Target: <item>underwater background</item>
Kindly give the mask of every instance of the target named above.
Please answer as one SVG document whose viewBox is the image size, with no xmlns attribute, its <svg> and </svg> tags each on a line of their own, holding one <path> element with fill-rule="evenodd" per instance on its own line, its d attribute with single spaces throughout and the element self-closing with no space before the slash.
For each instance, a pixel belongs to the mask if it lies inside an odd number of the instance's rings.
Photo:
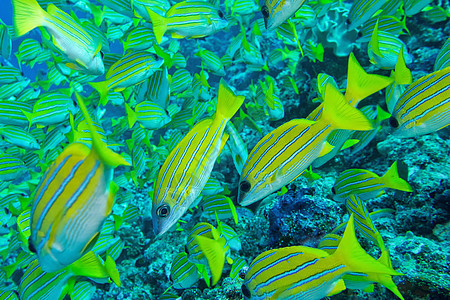
<svg viewBox="0 0 450 300">
<path fill-rule="evenodd" d="M 450 72 L 450 2 L 442 0 L 287 1 L 279 5 L 301 4 L 270 31 L 266 28 L 271 21 L 260 9 L 277 10 L 273 1 L 238 0 L 212 1 L 206 6 L 184 8 L 190 22 L 203 22 L 199 29 L 175 22 L 171 9 L 182 1 L 78 0 L 38 0 L 40 7 L 50 13 L 52 3 L 68 15 L 55 10 L 49 16 L 61 16 L 62 27 L 30 12 L 28 22 L 40 27 L 16 36 L 25 19 L 14 22 L 14 15 L 35 0 L 0 0 L 0 12 L 0 299 L 246 299 L 257 299 L 246 272 L 258 267 L 251 262 L 265 251 L 293 246 L 304 246 L 326 250 L 323 238 L 332 232 L 342 236 L 344 231 L 334 230 L 354 213 L 358 242 L 376 260 L 386 252 L 391 261 L 385 264 L 403 275 L 392 276 L 393 286 L 374 281 L 353 285 L 344 278 L 345 287 L 334 293 L 329 289 L 313 299 L 329 296 L 333 299 L 450 299 L 450 203 L 449 180 L 450 128 L 449 80 L 443 74 L 444 88 L 416 105 L 424 107 L 430 98 L 439 98 L 440 125 L 431 124 L 427 130 L 398 134 L 396 129 L 402 121 L 395 113 L 404 92 L 425 76 Z M 77 150 L 80 156 L 97 151 L 96 161 L 105 165 L 105 193 L 116 199 L 111 211 L 98 217 L 101 226 L 76 259 L 87 253 L 95 253 L 89 264 L 73 266 L 70 261 L 56 271 L 47 272 L 39 239 L 57 239 L 68 234 L 50 230 L 62 224 L 58 213 L 40 211 L 40 204 L 58 200 L 62 197 L 43 194 L 55 160 L 64 156 L 63 150 L 76 141 L 89 146 Z M 310 115 L 331 93 L 331 86 L 340 95 L 359 83 L 358 92 L 365 91 L 360 108 L 373 124 L 371 131 L 353 131 L 336 146 L 326 135 L 320 142 L 320 149 L 303 154 L 310 159 L 292 179 L 282 179 L 292 170 L 276 169 L 273 181 L 282 183 L 258 199 L 245 202 L 243 174 L 265 157 L 257 151 L 270 133 L 286 135 L 285 123 L 304 118 L 321 123 Z M 180 160 L 181 168 L 169 176 L 172 169 L 165 164 L 176 150 L 192 151 L 184 138 L 205 132 L 197 124 L 222 115 L 215 114 L 223 91 L 243 102 L 218 130 L 223 138 L 214 140 L 216 152 L 190 152 Z M 179 194 L 196 194 L 178 218 L 163 231 L 155 219 L 180 209 L 172 205 L 168 211 L 156 201 L 161 193 L 178 189 L 196 162 L 194 180 L 203 181 L 197 191 L 188 184 Z M 349 169 L 362 169 L 381 184 L 353 209 L 345 197 L 359 193 L 355 188 L 337 201 L 338 183 Z M 78 25 L 93 37 L 98 46 L 64 48 L 63 44 L 76 45 Z M 92 55 L 87 61 L 100 60 L 105 67 L 100 71 L 85 66 L 85 53 Z M 390 182 L 380 180 L 393 164 L 398 172 Z M 51 224 L 47 233 L 38 231 L 32 220 Z M 104 157 L 117 155 L 125 161 L 112 166 Z M 416 93 L 438 84 L 428 77 Z M 115 78 L 109 91 L 96 83 Z M 77 195 L 73 201 L 85 207 L 84 196 Z M 283 147 L 276 149 L 278 156 L 289 158 Z M 279 167 L 274 157 L 264 168 Z M 121 61 L 131 53 L 140 53 L 146 61 L 137 56 Z M 278 282 L 277 291 L 293 284 Z M 150 10 L 167 19 L 156 21 Z M 103 184 L 101 175 L 92 190 Z M 295 140 L 297 144 L 315 142 L 311 140 Z M 91 146 L 93 140 L 108 147 Z M 57 184 L 67 184 L 69 174 Z M 162 34 L 153 26 L 165 26 Z M 144 65 L 144 71 L 135 69 L 135 65 Z M 375 87 L 377 79 L 387 83 Z M 359 190 L 368 189 L 361 180 Z M 338 112 L 337 104 L 327 109 Z M 204 234 L 207 240 L 193 237 Z M 199 223 L 209 230 L 200 231 Z M 265 274 L 273 279 L 270 268 Z M 126 65 L 121 70 L 116 62 Z M 74 192 L 68 188 L 61 194 Z"/>
</svg>

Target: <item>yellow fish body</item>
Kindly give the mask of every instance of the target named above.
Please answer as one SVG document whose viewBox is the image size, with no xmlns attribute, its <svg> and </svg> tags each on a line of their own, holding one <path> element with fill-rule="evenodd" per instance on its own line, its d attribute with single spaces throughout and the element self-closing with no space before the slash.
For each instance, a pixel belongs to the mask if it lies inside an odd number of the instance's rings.
<svg viewBox="0 0 450 300">
<path fill-rule="evenodd" d="M 67 58 L 71 62 L 67 65 L 73 69 L 81 70 L 88 74 L 97 75 L 102 75 L 105 70 L 100 51 L 101 47 L 101 43 L 93 38 L 69 15 L 52 4 L 48 5 L 47 12 L 42 9 L 36 0 L 13 0 L 14 14 L 13 20 L 15 32 L 17 36 L 23 35 L 35 28 L 40 26 L 45 27 L 52 36 L 53 43 Z"/>
<path fill-rule="evenodd" d="M 88 123 L 92 137 L 92 149 L 81 143 L 72 143 L 58 156 L 56 160 L 46 171 L 35 192 L 31 212 L 31 225 L 30 248 L 37 253 L 39 263 L 45 272 L 55 272 L 74 262 L 85 254 L 94 245 L 104 221 L 111 211 L 117 187 L 112 183 L 113 169 L 119 165 L 129 165 L 121 156 L 108 149 L 95 131 L 87 111 L 80 97 L 78 102 Z"/>
<path fill-rule="evenodd" d="M 200 193 L 207 182 L 215 162 L 229 136 L 223 132 L 228 121 L 236 112 L 240 107 L 244 100 L 244 96 L 236 96 L 222 80 L 219 88 L 217 110 L 213 119 L 205 119 L 196 124 L 171 152 L 165 161 L 158 175 L 153 196 L 152 216 L 153 224 L 153 228 L 156 235 L 162 235 L 180 219 Z"/>
<path fill-rule="evenodd" d="M 331 84 L 327 84 L 322 117 L 316 122 L 304 119 L 294 119 L 282 125 L 271 132 L 258 142 L 251 152 L 243 168 L 240 181 L 238 201 L 240 205 L 246 206 L 258 201 L 279 189 L 299 176 L 316 158 L 329 152 L 332 148 L 326 142 L 328 135 L 335 129 L 371 130 L 372 126 L 370 122 L 361 112 L 349 105 L 342 94 Z"/>
</svg>

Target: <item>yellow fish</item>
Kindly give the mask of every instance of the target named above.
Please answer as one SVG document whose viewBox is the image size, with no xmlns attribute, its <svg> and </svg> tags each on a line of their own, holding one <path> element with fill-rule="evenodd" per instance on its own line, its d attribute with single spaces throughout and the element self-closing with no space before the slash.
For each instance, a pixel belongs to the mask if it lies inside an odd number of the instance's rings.
<svg viewBox="0 0 450 300">
<path fill-rule="evenodd" d="M 36 252 L 40 265 L 45 272 L 55 272 L 69 265 L 87 253 L 95 243 L 99 235 L 100 230 L 106 218 L 111 212 L 117 187 L 112 181 L 113 169 L 120 165 L 130 165 L 123 157 L 109 149 L 96 132 L 94 126 L 81 97 L 77 96 L 79 105 L 88 124 L 92 137 L 92 145 L 91 150 L 83 143 L 73 143 L 66 147 L 56 160 L 46 171 L 35 191 L 31 212 L 31 234 L 29 243 L 30 249 Z"/>
</svg>

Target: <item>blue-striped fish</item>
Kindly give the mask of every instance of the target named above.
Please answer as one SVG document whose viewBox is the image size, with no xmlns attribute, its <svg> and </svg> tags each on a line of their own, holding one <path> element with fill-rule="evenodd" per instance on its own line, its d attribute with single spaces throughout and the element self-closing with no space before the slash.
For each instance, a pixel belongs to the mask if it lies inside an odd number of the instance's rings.
<svg viewBox="0 0 450 300">
<path fill-rule="evenodd" d="M 69 113 L 75 114 L 76 110 L 72 99 L 68 96 L 58 91 L 52 91 L 42 96 L 33 106 L 33 111 L 30 113 L 24 112 L 24 113 L 29 121 L 29 128 L 32 124 L 36 124 L 38 127 L 42 127 L 50 125 L 55 125 L 63 122 L 69 119 Z"/>
<path fill-rule="evenodd" d="M 16 157 L 5 154 L 0 154 L 0 180 L 3 181 L 9 181 L 14 180 L 20 177 L 26 173 L 28 172 L 28 171 L 22 160 Z"/>
<path fill-rule="evenodd" d="M 380 15 L 384 15 L 391 16 L 396 15 L 397 12 L 400 8 L 404 1 L 405 0 L 389 0 L 391 1 L 386 1 L 386 3 L 381 7 L 381 11 Z"/>
<path fill-rule="evenodd" d="M 185 68 L 187 65 L 187 59 L 182 53 L 178 52 L 173 55 L 172 60 L 173 66 L 177 67 L 178 68 Z"/>
<path fill-rule="evenodd" d="M 450 67 L 448 67 L 425 76 L 412 83 L 408 88 L 401 96 L 392 112 L 392 116 L 389 121 L 390 125 L 395 129 L 394 135 L 401 137 L 413 137 L 434 132 L 446 127 L 450 124 L 450 99 L 449 95 L 450 87 Z"/>
<path fill-rule="evenodd" d="M 192 287 L 200 279 L 198 270 L 195 264 L 189 261 L 188 262 L 187 253 L 181 252 L 175 256 L 172 262 L 170 273 L 170 278 L 173 283 L 173 287 L 176 289 L 186 289 Z"/>
<path fill-rule="evenodd" d="M 220 194 L 218 195 L 205 196 L 201 201 L 202 208 L 203 212 L 202 216 L 206 217 L 210 219 L 215 219 L 216 217 L 220 220 L 232 218 L 237 225 L 238 221 L 238 216 L 234 205 L 230 198 Z"/>
<path fill-rule="evenodd" d="M 125 105 L 129 124 L 129 128 L 132 128 L 137 121 L 142 127 L 147 129 L 156 130 L 162 127 L 171 121 L 171 119 L 168 115 L 166 111 L 157 104 L 153 102 L 149 101 L 145 101 L 138 104 L 134 109 L 134 112 L 126 103 Z"/>
<path fill-rule="evenodd" d="M 366 22 L 368 20 L 388 1 L 386 0 L 354 0 L 349 12 L 347 21 L 348 27 L 348 32 L 355 29 Z"/>
<path fill-rule="evenodd" d="M 73 300 L 81 300 L 90 299 L 92 298 L 94 293 L 95 293 L 96 288 L 93 284 L 88 281 L 77 281 L 73 287 L 74 288 L 69 291 L 70 299 Z"/>
<path fill-rule="evenodd" d="M 18 60 L 19 64 L 25 63 L 31 66 L 29 67 L 33 67 L 35 63 L 35 61 L 34 61 L 43 50 L 41 44 L 37 41 L 33 39 L 24 39 L 19 46 L 17 55 L 16 56 Z"/>
<path fill-rule="evenodd" d="M 379 68 L 384 69 L 394 69 L 396 65 L 399 56 L 401 51 L 407 65 L 412 62 L 412 56 L 407 52 L 407 48 L 405 44 L 395 35 L 389 32 L 382 31 L 378 30 L 378 21 L 374 29 L 372 34 L 371 39 L 368 45 L 368 55 L 370 59 L 370 62 Z"/>
<path fill-rule="evenodd" d="M 450 39 L 449 37 L 440 50 L 436 59 L 433 70 L 436 71 L 443 69 L 450 66 Z"/>
<path fill-rule="evenodd" d="M 236 128 L 231 121 L 227 125 L 226 130 L 230 137 L 227 143 L 231 153 L 235 167 L 239 174 L 241 175 L 244 164 L 247 160 L 248 156 L 248 152 L 247 147 Z"/>
<path fill-rule="evenodd" d="M 119 15 L 123 15 L 128 17 L 131 18 L 135 17 L 133 13 L 132 4 L 132 2 L 128 0 L 99 0 L 98 2 L 102 3 L 104 6 L 114 11 Z"/>
<path fill-rule="evenodd" d="M 372 130 L 372 124 L 361 112 L 349 105 L 342 94 L 329 83 L 325 93 L 324 107 L 321 117 L 316 122 L 304 119 L 294 119 L 280 126 L 262 138 L 252 150 L 245 164 L 240 178 L 238 202 L 244 206 L 251 204 L 271 194 L 296 178 L 318 157 L 327 153 L 331 150 L 326 141 L 327 137 L 334 129 L 363 130 Z"/>
<path fill-rule="evenodd" d="M 102 105 L 106 105 L 107 101 L 108 101 L 107 96 L 110 90 L 121 91 L 128 87 L 141 82 L 148 78 L 163 64 L 163 60 L 159 59 L 157 61 L 151 53 L 143 51 L 131 51 L 125 55 L 111 66 L 105 76 L 105 81 L 88 83 L 99 92 Z"/>
<path fill-rule="evenodd" d="M 6 125 L 4 126 L 0 126 L 0 143 L 2 140 L 8 143 L 30 150 L 36 150 L 41 148 L 37 140 L 30 133 L 19 127 L 11 125 Z"/>
<path fill-rule="evenodd" d="M 213 52 L 203 48 L 199 48 L 199 50 L 195 55 L 201 58 L 202 64 L 206 69 L 210 71 L 214 74 L 218 76 L 225 76 L 226 73 L 224 69 L 224 65 L 223 65 L 219 56 Z"/>
<path fill-rule="evenodd" d="M 256 257 L 250 265 L 245 277 L 242 291 L 246 299 L 319 299 L 339 293 L 346 288 L 342 279 L 344 275 L 356 272 L 365 274 L 370 273 L 393 275 L 403 275 L 384 265 L 367 254 L 357 241 L 354 230 L 354 219 L 352 214 L 341 242 L 335 253 L 331 255 L 322 250 L 303 246 L 296 246 L 269 250 Z"/>
<path fill-rule="evenodd" d="M 2 85 L 0 91 L 0 99 L 8 99 L 19 94 L 20 93 L 29 85 L 30 81 L 31 80 L 27 79 L 26 80 L 15 82 L 10 84 Z"/>
<path fill-rule="evenodd" d="M 162 37 L 166 32 L 171 33 L 172 38 L 198 38 L 211 35 L 223 29 L 228 26 L 228 22 L 224 17 L 223 13 L 213 5 L 205 1 L 187 0 L 175 4 L 167 11 L 165 17 L 161 16 L 147 7 L 147 10 L 153 24 L 153 28 L 157 43 L 161 43 Z"/>
<path fill-rule="evenodd" d="M 292 17 L 292 21 L 295 25 L 296 24 L 300 23 L 303 27 L 310 28 L 314 27 L 316 25 L 317 21 L 317 15 L 313 8 L 309 5 L 307 4 L 303 4 L 295 14 L 296 15 Z"/>
<path fill-rule="evenodd" d="M 129 32 L 126 39 L 123 43 L 124 51 L 133 50 L 146 50 L 152 47 L 153 43 L 157 41 L 156 40 L 152 29 L 143 26 L 139 26 Z"/>
<path fill-rule="evenodd" d="M 152 11 L 156 12 L 162 16 L 164 16 L 167 10 L 170 9 L 170 2 L 167 0 L 133 0 L 132 5 L 133 8 L 138 16 L 145 19 L 147 21 L 151 21 L 147 8 Z"/>
<path fill-rule="evenodd" d="M 382 252 L 386 250 L 383 240 L 380 233 L 376 228 L 372 221 L 371 214 L 369 213 L 365 204 L 360 197 L 354 194 L 350 194 L 345 201 L 346 207 L 349 214 L 353 214 L 355 218 L 355 226 L 358 231 L 367 238 L 373 242 L 379 247 Z"/>
<path fill-rule="evenodd" d="M 366 22 L 358 33 L 359 39 L 358 37 L 358 42 L 369 42 L 376 24 L 378 21 L 378 30 L 380 31 L 387 32 L 395 36 L 397 36 L 405 32 L 409 32 L 405 24 L 406 20 L 405 16 L 401 21 L 395 17 L 391 15 L 383 15 L 381 16 L 377 16 L 372 18 Z"/>
<path fill-rule="evenodd" d="M 360 101 L 382 89 L 394 81 L 394 78 L 383 76 L 376 74 L 368 74 L 362 67 L 356 59 L 353 53 L 351 53 L 348 62 L 348 67 L 347 84 L 345 92 L 345 99 L 351 106 L 356 107 Z M 313 163 L 313 167 L 319 167 L 335 156 L 342 148 L 350 146 L 355 143 L 354 141 L 346 142 L 351 135 L 351 131 L 345 130 L 335 130 L 327 138 L 328 143 L 333 146 L 329 153 L 317 158 Z M 308 115 L 307 119 L 316 120 L 320 115 L 322 108 L 322 103 L 313 112 Z"/>
<path fill-rule="evenodd" d="M 225 237 L 227 246 L 229 246 L 230 250 L 238 252 L 239 251 L 240 251 L 242 246 L 240 241 L 239 236 L 233 228 L 229 225 L 219 220 L 218 223 L 217 230 Z"/>
<path fill-rule="evenodd" d="M 246 261 L 241 257 L 239 257 L 233 261 L 230 272 L 230 277 L 234 280 L 236 280 L 238 276 L 242 278 L 243 278 L 244 272 L 248 267 L 248 265 Z"/>
<path fill-rule="evenodd" d="M 261 8 L 261 12 L 264 18 L 265 26 L 267 30 L 272 30 L 279 26 L 293 15 L 294 15 L 297 10 L 302 6 L 305 0 L 288 0 L 284 1 L 274 0 L 265 0 L 264 4 Z"/>
<path fill-rule="evenodd" d="M 6 66 L 0 65 L 0 84 L 8 84 L 20 81 L 27 79 L 25 78 L 20 70 L 12 66 Z"/>
<path fill-rule="evenodd" d="M 99 235 L 100 230 L 106 218 L 111 211 L 117 187 L 112 183 L 113 169 L 119 165 L 129 165 L 121 156 L 108 149 L 105 143 L 101 141 L 81 97 L 77 95 L 78 103 L 88 124 L 93 144 L 91 149 L 81 143 L 72 143 L 58 156 L 56 160 L 46 171 L 37 187 L 32 206 L 30 247 L 36 252 L 42 269 L 47 272 L 55 272 L 76 261 L 92 248 Z"/>
<path fill-rule="evenodd" d="M 147 91 L 148 99 L 156 103 L 162 108 L 166 109 L 169 103 L 170 87 L 169 76 L 167 67 L 163 67 L 163 69 L 155 72 L 148 80 L 148 86 Z"/>
<path fill-rule="evenodd" d="M 12 44 L 8 28 L 5 24 L 0 24 L 0 55 L 3 59 L 7 60 L 9 59 L 11 54 Z M 0 23 L 4 23 L 2 22 L 0 22 Z"/>
<path fill-rule="evenodd" d="M 406 180 L 399 177 L 399 173 L 397 167 L 397 161 L 395 161 L 384 175 L 380 177 L 376 174 L 370 171 L 362 169 L 349 169 L 341 173 L 337 178 L 332 190 L 334 200 L 339 201 L 344 201 L 349 195 L 353 194 L 359 196 L 361 199 L 366 200 L 376 197 L 384 193 L 384 188 L 390 188 L 408 192 L 412 192 L 413 190 Z"/>
<path fill-rule="evenodd" d="M 420 12 L 428 5 L 433 1 L 430 0 L 404 0 L 403 3 L 404 14 L 409 17 L 414 15 Z"/>
<path fill-rule="evenodd" d="M 47 6 L 47 12 L 42 9 L 36 0 L 13 0 L 14 12 L 14 17 L 13 19 L 15 31 L 17 36 L 21 36 L 39 26 L 45 27 L 49 31 L 53 38 L 53 43 L 67 58 L 70 62 L 69 67 L 91 74 L 100 75 L 104 73 L 104 67 L 100 52 L 101 48 L 101 44 L 98 40 L 94 40 L 72 17 L 52 4 Z"/>
<path fill-rule="evenodd" d="M 223 80 L 219 88 L 216 113 L 213 119 L 205 119 L 195 125 L 170 153 L 159 172 L 153 195 L 152 215 L 153 227 L 155 234 L 160 236 L 172 227 L 184 214 L 200 193 L 207 181 L 217 158 L 228 137 L 224 132 L 225 127 L 230 118 L 235 114 L 244 101 L 244 97 L 235 95 Z"/>
<path fill-rule="evenodd" d="M 184 92 L 184 91 L 190 87 L 193 79 L 191 74 L 188 70 L 184 69 L 179 69 L 175 71 L 171 77 L 170 83 L 170 87 L 171 93 L 172 95 Z"/>
<path fill-rule="evenodd" d="M 111 271 L 107 269 L 100 259 L 92 252 L 88 252 L 86 255 L 69 266 L 57 272 L 48 273 L 44 271 L 38 260 L 34 260 L 28 267 L 23 275 L 19 284 L 19 295 L 20 299 L 37 300 L 51 300 L 64 298 L 64 296 L 69 292 L 69 279 L 76 276 L 84 276 L 101 279 L 108 279 Z"/>
<path fill-rule="evenodd" d="M 206 184 L 201 193 L 204 196 L 211 196 L 219 194 L 225 190 L 224 186 L 222 185 L 221 181 L 216 178 L 210 176 Z"/>
<path fill-rule="evenodd" d="M 423 9 L 425 18 L 429 20 L 433 23 L 443 22 L 447 20 L 448 17 L 450 17 L 450 13 L 448 11 L 448 7 L 447 10 L 440 6 L 433 6 L 431 7 L 427 7 Z"/>
</svg>

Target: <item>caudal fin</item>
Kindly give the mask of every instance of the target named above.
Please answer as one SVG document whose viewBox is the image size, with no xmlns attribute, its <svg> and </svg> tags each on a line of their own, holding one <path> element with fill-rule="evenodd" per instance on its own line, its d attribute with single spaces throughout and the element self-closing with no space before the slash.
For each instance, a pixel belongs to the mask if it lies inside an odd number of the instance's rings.
<svg viewBox="0 0 450 300">
<path fill-rule="evenodd" d="M 336 129 L 358 130 L 363 131 L 373 129 L 373 124 L 364 114 L 354 107 L 351 106 L 339 90 L 331 84 L 327 84 L 325 94 L 324 105 L 321 119 L 324 119 Z"/>
<path fill-rule="evenodd" d="M 125 104 L 126 111 L 127 115 L 128 123 L 130 130 L 133 127 L 137 120 L 137 116 L 136 114 L 126 102 Z"/>
<path fill-rule="evenodd" d="M 75 275 L 96 278 L 108 278 L 109 275 L 102 261 L 93 251 L 90 251 L 69 266 L 69 270 L 75 274 Z"/>
<path fill-rule="evenodd" d="M 388 170 L 382 177 L 382 180 L 386 187 L 395 189 L 408 192 L 412 192 L 413 190 L 411 186 L 410 186 L 408 182 L 401 178 L 400 178 L 397 167 L 397 161 L 395 161 Z"/>
<path fill-rule="evenodd" d="M 244 101 L 245 97 L 240 95 L 237 96 L 226 83 L 223 79 L 221 79 L 219 88 L 216 115 L 228 120 L 232 118 L 235 113 L 239 110 Z"/>
<path fill-rule="evenodd" d="M 390 267 L 386 266 L 373 258 L 361 247 L 355 236 L 354 217 L 352 213 L 347 224 L 347 226 L 342 239 L 336 251 L 332 256 L 341 261 L 348 267 L 350 272 L 371 273 L 375 273 L 393 275 L 404 275 L 398 272 L 397 272 Z"/>
<path fill-rule="evenodd" d="M 18 37 L 23 35 L 35 28 L 43 25 L 44 19 L 44 15 L 47 14 L 40 6 L 36 0 L 13 0 L 12 2 L 14 10 L 13 19 L 13 23 L 16 36 Z"/>
<path fill-rule="evenodd" d="M 405 61 L 403 51 L 403 47 L 402 49 L 399 53 L 395 68 L 394 77 L 395 83 L 399 85 L 411 84 L 412 82 L 412 73 L 408 68 Z"/>
<path fill-rule="evenodd" d="M 224 249 L 225 239 L 223 238 L 216 240 L 207 238 L 203 236 L 195 236 L 194 238 L 198 244 L 201 250 L 205 256 L 208 262 L 212 276 L 212 285 L 214 285 L 218 282 L 222 275 L 223 268 L 225 261 L 225 254 Z"/>
<path fill-rule="evenodd" d="M 160 44 L 163 37 L 167 29 L 166 18 L 165 18 L 149 9 L 150 8 L 146 7 L 148 13 L 150 17 L 152 24 L 155 37 L 158 44 Z"/>
<path fill-rule="evenodd" d="M 376 281 L 393 292 L 396 296 L 402 300 L 404 300 L 404 299 L 402 295 L 393 281 L 391 276 L 389 275 L 379 275 L 378 277 L 378 281 Z M 391 261 L 389 256 L 389 252 L 388 250 L 384 250 L 378 261 L 387 266 L 391 268 L 392 266 Z"/>
<path fill-rule="evenodd" d="M 102 105 L 106 105 L 108 100 L 107 95 L 108 97 L 109 90 L 107 81 L 102 81 L 100 82 L 90 82 L 89 85 L 90 85 L 96 90 L 97 90 L 100 96 L 100 102 Z"/>
<path fill-rule="evenodd" d="M 389 77 L 373 74 L 368 74 L 361 66 L 356 59 L 352 52 L 349 57 L 348 65 L 347 88 L 346 87 L 345 97 L 350 104 L 354 107 L 362 100 L 376 92 L 386 87 L 394 81 L 394 79 Z"/>
</svg>

